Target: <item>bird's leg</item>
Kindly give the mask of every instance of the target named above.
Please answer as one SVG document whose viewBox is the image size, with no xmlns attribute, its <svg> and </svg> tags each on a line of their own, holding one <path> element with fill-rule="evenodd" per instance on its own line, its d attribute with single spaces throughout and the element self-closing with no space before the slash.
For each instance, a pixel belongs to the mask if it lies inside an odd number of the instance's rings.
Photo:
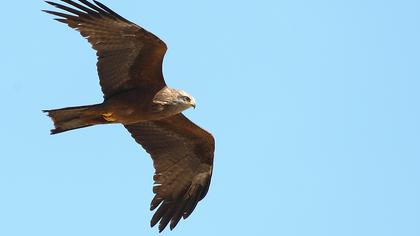
<svg viewBox="0 0 420 236">
<path fill-rule="evenodd" d="M 113 113 L 109 112 L 105 112 L 107 113 L 103 113 L 102 115 L 105 120 L 109 122 L 113 122 L 117 120 L 113 117 L 112 116 Z"/>
</svg>

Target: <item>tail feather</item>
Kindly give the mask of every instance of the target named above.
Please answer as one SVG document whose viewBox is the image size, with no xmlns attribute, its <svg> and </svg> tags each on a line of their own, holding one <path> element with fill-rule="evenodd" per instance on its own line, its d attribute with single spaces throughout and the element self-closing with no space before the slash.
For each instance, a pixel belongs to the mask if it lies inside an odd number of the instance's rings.
<svg viewBox="0 0 420 236">
<path fill-rule="evenodd" d="M 52 120 L 53 120 L 55 128 L 51 130 L 51 134 L 55 134 L 67 131 L 81 128 L 103 123 L 104 121 L 102 117 L 99 112 L 95 108 L 99 105 L 86 105 L 88 106 L 67 107 L 67 108 L 48 110 L 43 110 L 44 113 L 45 111 Z"/>
</svg>

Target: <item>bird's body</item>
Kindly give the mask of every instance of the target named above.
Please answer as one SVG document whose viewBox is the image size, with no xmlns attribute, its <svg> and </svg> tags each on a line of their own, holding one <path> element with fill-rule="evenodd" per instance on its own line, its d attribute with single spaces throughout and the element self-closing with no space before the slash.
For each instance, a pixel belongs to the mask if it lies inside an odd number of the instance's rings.
<svg viewBox="0 0 420 236">
<path fill-rule="evenodd" d="M 165 87 L 154 94 L 143 93 L 144 91 L 134 89 L 118 94 L 107 99 L 101 104 L 92 105 L 77 107 L 70 107 L 62 109 L 52 110 L 48 110 L 49 115 L 55 122 L 55 127 L 52 131 L 53 134 L 82 127 L 100 124 L 119 123 L 126 125 L 147 121 L 160 120 L 178 114 L 192 106 L 195 107 L 195 103 L 190 103 L 195 100 L 189 96 L 190 102 L 171 103 L 164 103 L 156 99 L 163 93 L 169 90 L 180 96 L 184 96 L 185 92 Z M 63 116 L 63 112 L 69 115 L 63 120 L 58 119 Z M 79 123 L 84 120 L 83 126 Z M 80 111 L 77 113 L 74 111 Z"/>
<path fill-rule="evenodd" d="M 162 71 L 162 61 L 167 48 L 165 43 L 149 32 L 122 17 L 101 3 L 96 1 L 92 3 L 86 0 L 79 0 L 80 4 L 71 0 L 60 0 L 75 8 L 52 2 L 48 3 L 71 14 L 52 11 L 45 12 L 61 17 L 56 19 L 78 30 L 92 45 L 97 52 L 98 59 L 97 68 L 104 97 L 104 101 L 100 104 L 65 108 L 45 111 L 52 118 L 55 128 L 50 132 L 54 134 L 94 125 L 118 123 L 124 125 L 138 143 L 142 145 L 152 157 L 156 171 L 154 178 L 155 184 L 153 190 L 156 195 L 151 204 L 151 210 L 157 209 L 151 221 L 152 226 L 159 222 L 160 232 L 170 223 L 170 229 L 174 228 L 182 217 L 187 218 L 194 209 L 196 205 L 207 193 L 212 172 L 214 149 L 214 139 L 211 134 L 189 121 L 181 112 L 191 107 L 195 107 L 195 101 L 192 96 L 181 90 L 169 88 L 164 81 Z"/>
</svg>

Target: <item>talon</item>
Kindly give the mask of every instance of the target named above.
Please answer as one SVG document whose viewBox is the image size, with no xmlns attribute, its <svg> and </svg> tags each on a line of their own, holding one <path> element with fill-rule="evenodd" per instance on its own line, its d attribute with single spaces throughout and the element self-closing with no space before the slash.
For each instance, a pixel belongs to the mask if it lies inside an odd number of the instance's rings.
<svg viewBox="0 0 420 236">
<path fill-rule="evenodd" d="M 105 113 L 102 114 L 102 115 L 105 120 L 109 122 L 113 122 L 117 120 L 113 117 L 112 116 L 113 113 L 109 112 Z"/>
</svg>

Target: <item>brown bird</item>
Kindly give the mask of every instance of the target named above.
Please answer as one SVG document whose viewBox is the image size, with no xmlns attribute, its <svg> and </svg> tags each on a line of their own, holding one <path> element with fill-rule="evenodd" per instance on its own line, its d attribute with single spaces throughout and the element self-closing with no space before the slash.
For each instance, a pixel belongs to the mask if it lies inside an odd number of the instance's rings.
<svg viewBox="0 0 420 236">
<path fill-rule="evenodd" d="M 181 112 L 191 107 L 195 107 L 195 98 L 183 91 L 167 87 L 162 74 L 162 63 L 167 47 L 163 41 L 148 31 L 122 17 L 98 1 L 91 2 L 86 0 L 81 0 L 77 2 L 70 0 L 61 0 L 69 5 L 64 5 L 47 1 L 50 4 L 67 12 L 65 13 L 45 10 L 45 12 L 58 16 L 57 21 L 64 23 L 80 32 L 89 42 L 96 51 L 98 59 L 97 66 L 101 87 L 104 94 L 104 100 L 101 104 L 73 107 L 51 110 L 45 110 L 53 120 L 55 128 L 51 130 L 51 134 L 58 133 L 99 124 L 109 124 L 120 123 L 130 132 L 132 136 L 152 157 L 155 169 L 153 192 L 155 196 L 151 202 L 151 210 L 156 210 L 151 220 L 152 227 L 159 222 L 159 233 L 170 223 L 171 230 L 175 227 L 181 218 L 187 218 L 195 208 L 198 202 L 204 198 L 209 188 L 212 172 L 215 143 L 212 135 L 199 127 L 184 116 Z"/>
</svg>

